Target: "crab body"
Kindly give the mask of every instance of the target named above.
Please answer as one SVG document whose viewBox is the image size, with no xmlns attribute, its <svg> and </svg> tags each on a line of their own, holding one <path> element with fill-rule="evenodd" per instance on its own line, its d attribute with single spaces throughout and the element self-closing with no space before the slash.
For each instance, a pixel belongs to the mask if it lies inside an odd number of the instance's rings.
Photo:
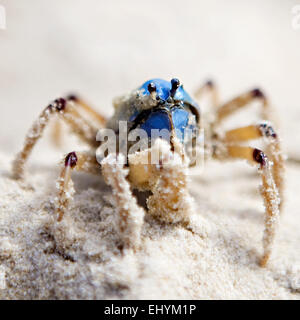
<svg viewBox="0 0 300 320">
<path fill-rule="evenodd" d="M 199 122 L 200 115 L 199 106 L 184 89 L 177 79 L 173 79 L 170 81 L 159 79 L 153 79 L 146 82 L 128 95 L 120 98 L 115 103 L 115 113 L 108 123 L 108 128 L 113 128 L 116 133 L 119 133 L 119 121 L 126 121 L 128 124 L 128 133 L 132 130 L 137 129 L 141 129 L 145 131 L 148 138 L 151 138 L 153 130 L 162 130 L 169 133 L 169 135 L 162 134 L 160 137 L 165 139 L 167 135 L 172 141 L 172 137 L 177 137 L 182 143 L 185 138 L 185 132 L 188 128 L 191 132 L 196 128 Z"/>
<path fill-rule="evenodd" d="M 175 150 L 175 144 L 185 148 L 192 140 L 195 136 L 199 123 L 200 113 L 198 105 L 185 90 L 176 78 L 169 81 L 155 78 L 147 81 L 138 88 L 129 94 L 118 99 L 115 103 L 115 113 L 108 123 L 108 128 L 112 128 L 118 136 L 119 146 L 124 143 L 119 141 L 125 138 L 123 135 L 121 139 L 120 121 L 125 121 L 127 128 L 126 143 L 127 147 L 125 151 L 129 156 L 131 153 L 130 149 L 136 141 L 132 142 L 128 138 L 131 132 L 137 129 L 142 130 L 144 134 L 142 139 L 147 141 L 139 150 L 147 149 L 151 148 L 157 138 L 165 139 L 170 144 L 171 150 Z M 146 165 L 142 164 L 129 164 L 130 169 L 129 178 L 133 187 L 142 190 L 151 190 L 151 184 L 153 184 L 153 179 L 151 179 L 153 166 L 150 163 Z M 120 147 L 119 152 L 122 152 Z"/>
</svg>

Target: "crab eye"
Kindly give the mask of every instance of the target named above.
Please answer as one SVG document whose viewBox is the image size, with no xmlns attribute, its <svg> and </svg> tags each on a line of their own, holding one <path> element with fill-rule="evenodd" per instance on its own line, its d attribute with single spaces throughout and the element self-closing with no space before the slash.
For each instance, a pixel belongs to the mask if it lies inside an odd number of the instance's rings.
<svg viewBox="0 0 300 320">
<path fill-rule="evenodd" d="M 151 81 L 148 85 L 148 90 L 151 95 L 152 92 L 156 92 L 156 85 L 152 82 Z"/>
<path fill-rule="evenodd" d="M 173 78 L 171 81 L 171 85 L 170 96 L 173 97 L 174 97 L 175 94 L 177 89 L 178 89 L 180 85 L 180 81 L 176 78 Z"/>
</svg>

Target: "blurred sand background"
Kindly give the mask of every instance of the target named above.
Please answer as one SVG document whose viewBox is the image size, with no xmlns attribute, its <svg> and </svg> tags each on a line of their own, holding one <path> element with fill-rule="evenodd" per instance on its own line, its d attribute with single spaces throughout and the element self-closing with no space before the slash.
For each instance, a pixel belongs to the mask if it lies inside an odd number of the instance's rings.
<svg viewBox="0 0 300 320">
<path fill-rule="evenodd" d="M 197 200 L 199 223 L 204 229 L 198 239 L 179 227 L 162 226 L 151 219 L 147 220 L 144 232 L 146 250 L 136 255 L 121 258 L 113 247 L 114 236 L 109 215 L 113 213 L 109 190 L 100 179 L 83 175 L 75 176 L 77 194 L 74 208 L 69 214 L 76 220 L 74 233 L 82 234 L 67 254 L 44 253 L 51 240 L 43 238 L 52 207 L 50 199 L 55 193 L 54 182 L 58 172 L 58 162 L 63 154 L 78 148 L 77 142 L 66 138 L 66 144 L 58 151 L 52 148 L 47 137 L 36 149 L 31 160 L 29 181 L 37 191 L 24 191 L 9 178 L 10 161 L 22 145 L 24 134 L 41 110 L 51 100 L 71 91 L 78 92 L 107 116 L 112 114 L 112 98 L 136 87 L 149 78 L 158 77 L 169 79 L 177 76 L 192 93 L 206 78 L 212 78 L 218 83 L 222 99 L 226 100 L 248 89 L 258 86 L 264 89 L 278 113 L 286 153 L 295 159 L 300 159 L 300 129 L 299 79 L 300 75 L 300 31 L 292 28 L 292 8 L 297 1 L 141 1 L 101 1 L 91 0 L 31 1 L 0 0 L 6 11 L 7 29 L 0 31 L 0 170 L 1 174 L 0 189 L 0 265 L 6 277 L 7 288 L 0 291 L 0 298 L 192 298 L 299 299 L 300 285 L 300 202 L 298 194 L 300 185 L 300 166 L 289 163 L 287 171 L 287 201 L 273 256 L 267 269 L 261 269 L 256 264 L 261 251 L 261 240 L 263 228 L 263 207 L 257 188 L 259 181 L 253 175 L 254 169 L 242 163 L 226 164 L 212 163 L 207 165 L 203 174 L 192 179 L 191 192 Z M 252 117 L 244 116 L 235 125 L 248 124 Z M 73 256 L 71 261 L 64 258 L 69 255 Z"/>
</svg>

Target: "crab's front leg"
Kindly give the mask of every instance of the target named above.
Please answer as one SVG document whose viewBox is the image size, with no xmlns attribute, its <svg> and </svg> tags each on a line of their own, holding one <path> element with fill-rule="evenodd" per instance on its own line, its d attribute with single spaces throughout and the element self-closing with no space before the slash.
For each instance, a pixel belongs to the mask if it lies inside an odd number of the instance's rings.
<svg viewBox="0 0 300 320">
<path fill-rule="evenodd" d="M 58 194 L 56 200 L 56 213 L 58 222 L 62 220 L 65 213 L 69 207 L 70 202 L 73 200 L 74 189 L 73 186 L 73 182 L 71 177 L 72 171 L 78 171 L 90 173 L 95 174 L 99 174 L 100 170 L 98 162 L 97 163 L 96 158 L 92 152 L 70 152 L 64 159 L 63 167 L 56 185 L 58 190 Z"/>
<path fill-rule="evenodd" d="M 180 146 L 179 142 L 174 141 L 176 152 L 171 152 L 170 145 L 165 140 L 157 139 L 153 147 L 139 153 L 129 156 L 130 172 L 129 179 L 140 189 L 151 189 L 152 195 L 147 199 L 147 204 L 150 214 L 165 222 L 174 223 L 181 222 L 188 225 L 190 215 L 193 210 L 193 200 L 188 191 L 188 162 L 183 156 L 180 151 Z"/>
<path fill-rule="evenodd" d="M 141 230 L 144 218 L 144 209 L 138 205 L 136 199 L 132 194 L 129 183 L 126 178 L 129 170 L 124 167 L 124 156 L 121 154 L 117 155 L 111 154 L 101 161 L 102 173 L 107 184 L 111 186 L 115 200 L 118 213 L 116 220 L 116 224 L 122 241 L 124 249 L 129 249 L 131 248 L 135 250 L 139 248 L 141 236 Z"/>
</svg>

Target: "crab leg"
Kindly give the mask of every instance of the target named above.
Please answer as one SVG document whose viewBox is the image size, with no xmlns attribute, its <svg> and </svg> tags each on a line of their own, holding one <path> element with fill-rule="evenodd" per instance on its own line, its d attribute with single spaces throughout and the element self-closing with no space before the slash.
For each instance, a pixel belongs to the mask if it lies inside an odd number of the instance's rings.
<svg viewBox="0 0 300 320">
<path fill-rule="evenodd" d="M 129 183 L 126 178 L 128 174 L 128 169 L 125 169 L 123 163 L 122 154 L 117 155 L 111 154 L 104 158 L 101 163 L 102 169 L 102 173 L 108 185 L 112 187 L 113 194 L 115 198 L 118 215 L 116 218 L 116 225 L 121 236 L 122 243 L 125 249 L 132 249 L 136 250 L 139 248 L 141 239 L 141 229 L 143 224 L 145 211 L 137 203 L 136 199 L 132 194 Z"/>
<path fill-rule="evenodd" d="M 209 80 L 206 82 L 200 87 L 196 90 L 195 95 L 196 99 L 199 101 L 207 94 L 210 96 L 213 108 L 217 108 L 217 107 L 219 104 L 219 98 L 218 89 L 214 83 L 210 80 Z"/>
<path fill-rule="evenodd" d="M 243 108 L 252 102 L 256 100 L 261 101 L 262 105 L 261 117 L 265 120 L 270 120 L 271 116 L 271 110 L 270 105 L 268 100 L 264 94 L 261 90 L 256 88 L 245 93 L 240 95 L 226 103 L 219 108 L 216 113 L 216 124 L 220 123 L 226 118 L 235 112 Z"/>
<path fill-rule="evenodd" d="M 76 110 L 80 112 L 79 116 L 90 116 L 90 121 L 96 125 L 98 128 L 98 126 L 102 128 L 105 127 L 107 120 L 104 116 L 100 114 L 93 108 L 87 103 L 76 95 L 72 94 L 70 94 L 64 99 L 74 104 Z M 61 146 L 62 136 L 63 133 L 60 118 L 56 117 L 54 124 L 51 131 L 52 135 L 51 136 L 53 143 L 57 146 Z"/>
<path fill-rule="evenodd" d="M 72 94 L 66 97 L 66 99 L 69 101 L 73 101 L 76 105 L 76 106 L 87 114 L 88 114 L 94 119 L 98 122 L 101 127 L 105 127 L 107 120 L 104 116 L 99 113 L 93 108 L 84 100 L 78 96 L 73 94 Z"/>
<path fill-rule="evenodd" d="M 61 221 L 65 212 L 67 209 L 71 200 L 72 200 L 74 192 L 72 179 L 71 178 L 71 174 L 73 170 L 96 174 L 100 174 L 100 166 L 97 161 L 95 155 L 91 153 L 81 152 L 71 152 L 65 157 L 63 170 L 62 168 L 57 184 L 58 193 L 57 198 L 57 205 L 56 212 L 58 221 Z"/>
<path fill-rule="evenodd" d="M 259 171 L 262 181 L 261 194 L 264 200 L 265 210 L 265 227 L 263 239 L 263 244 L 264 252 L 262 257 L 260 261 L 260 265 L 264 267 L 267 263 L 269 259 L 272 249 L 274 241 L 277 226 L 279 218 L 279 203 L 280 201 L 276 185 L 272 176 L 271 166 L 269 161 L 266 155 L 260 150 L 255 148 L 239 146 L 229 145 L 230 146 L 225 146 L 226 152 L 221 159 L 236 158 L 248 160 L 251 163 L 259 163 Z"/>
<path fill-rule="evenodd" d="M 272 171 L 275 183 L 278 189 L 280 197 L 280 207 L 283 203 L 284 193 L 284 156 L 281 149 L 280 140 L 277 134 L 274 130 L 270 123 L 266 122 L 262 122 L 257 125 L 252 125 L 245 127 L 234 129 L 226 132 L 225 137 L 225 143 L 229 144 L 261 138 L 264 138 L 267 144 L 267 148 L 270 159 L 273 162 Z"/>
<path fill-rule="evenodd" d="M 42 137 L 44 130 L 53 116 L 58 115 L 69 125 L 72 127 L 73 131 L 79 138 L 93 147 L 97 146 L 96 138 L 97 128 L 82 118 L 80 114 L 76 111 L 73 103 L 69 102 L 62 98 L 58 98 L 44 109 L 27 134 L 23 148 L 17 155 L 13 163 L 12 171 L 15 179 L 24 179 L 24 167 L 37 141 Z"/>
</svg>

